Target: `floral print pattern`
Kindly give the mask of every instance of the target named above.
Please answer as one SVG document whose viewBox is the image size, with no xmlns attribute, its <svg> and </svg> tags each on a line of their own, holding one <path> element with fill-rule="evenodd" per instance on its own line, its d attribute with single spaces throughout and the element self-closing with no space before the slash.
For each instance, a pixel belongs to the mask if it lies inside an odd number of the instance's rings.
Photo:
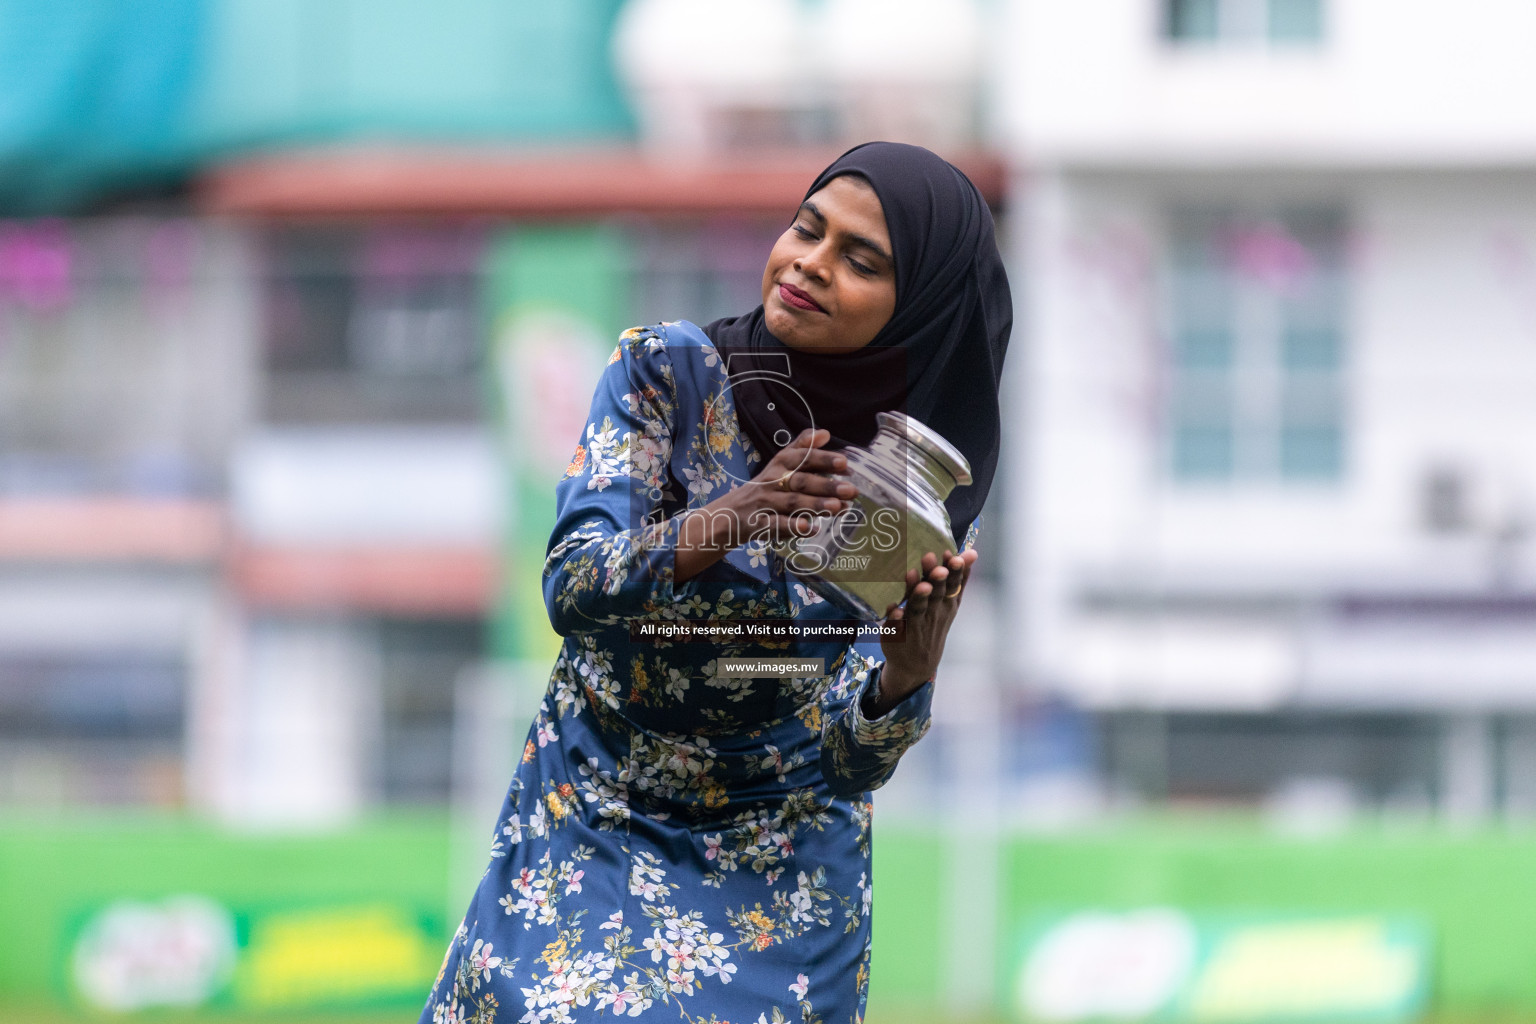
<svg viewBox="0 0 1536 1024">
<path fill-rule="evenodd" d="M 902 754 L 927 729 L 930 687 L 924 686 L 883 717 L 867 719 L 860 704 L 881 671 L 876 646 L 833 641 L 717 644 L 631 641 L 631 622 L 694 619 L 836 620 L 841 613 L 785 573 L 782 559 L 764 543 L 747 544 L 685 584 L 673 580 L 671 552 L 684 516 L 755 474 L 763 459 L 739 428 L 722 362 L 695 325 L 679 322 L 625 332 L 599 384 L 588 423 L 557 491 L 560 513 L 543 574 L 550 619 L 565 638 L 493 834 L 488 868 L 450 948 L 421 1020 L 425 1024 L 537 1024 L 633 1018 L 694 1024 L 862 1021 L 868 977 L 872 889 L 869 792 L 888 779 Z M 719 660 L 732 657 L 821 658 L 825 674 L 786 679 L 727 676 Z"/>
</svg>

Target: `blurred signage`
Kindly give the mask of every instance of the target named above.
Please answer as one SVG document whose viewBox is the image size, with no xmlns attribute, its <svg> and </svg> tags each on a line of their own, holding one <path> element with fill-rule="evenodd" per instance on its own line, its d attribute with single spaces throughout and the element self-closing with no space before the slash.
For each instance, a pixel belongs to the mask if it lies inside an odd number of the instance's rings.
<svg viewBox="0 0 1536 1024">
<path fill-rule="evenodd" d="M 238 912 L 201 895 L 178 895 L 159 902 L 117 901 L 90 916 L 75 938 L 72 961 L 75 992 L 86 1003 L 100 1010 L 125 1012 L 162 1007 L 196 1008 L 206 1006 L 270 1009 L 421 1003 L 438 969 L 443 944 L 426 917 L 392 905 L 372 904 Z"/>
<path fill-rule="evenodd" d="M 103 909 L 86 923 L 74 946 L 73 973 L 78 992 L 91 1006 L 110 1011 L 129 1011 L 158 1006 L 200 1006 L 215 997 L 229 981 L 236 957 L 236 932 L 234 916 L 217 902 L 198 896 L 177 896 L 158 903 L 119 901 Z"/>
<path fill-rule="evenodd" d="M 538 474 L 540 484 L 547 491 L 565 470 L 573 446 L 582 438 L 594 387 L 613 344 L 590 319 L 559 309 L 532 309 L 510 317 L 495 344 L 500 388 L 509 408 L 512 447 L 518 459 Z"/>
<path fill-rule="evenodd" d="M 538 662 L 545 671 L 559 650 L 560 639 L 549 625 L 542 590 L 542 565 L 556 519 L 554 492 L 582 436 L 594 389 L 623 323 L 623 298 L 629 291 L 629 249 L 619 235 L 604 225 L 572 223 L 540 226 L 521 225 L 501 236 L 488 251 L 485 274 L 489 313 L 488 359 L 511 497 L 506 517 L 503 591 L 492 629 L 492 653 L 495 658 Z M 524 696 L 536 703 L 544 685 Z"/>
<path fill-rule="evenodd" d="M 1015 971 L 1010 1000 L 1013 1011 L 1022 1019 L 1043 1021 L 1140 1020 L 1233 1022 L 1322 1021 L 1395 1021 L 1411 1019 L 1421 1011 L 1427 994 L 1430 944 L 1428 930 L 1414 919 L 1380 915 L 1306 917 L 1291 915 L 1232 917 L 1193 915 L 1169 907 L 1119 912 L 1084 911 L 1052 919 L 1030 931 Z"/>
</svg>

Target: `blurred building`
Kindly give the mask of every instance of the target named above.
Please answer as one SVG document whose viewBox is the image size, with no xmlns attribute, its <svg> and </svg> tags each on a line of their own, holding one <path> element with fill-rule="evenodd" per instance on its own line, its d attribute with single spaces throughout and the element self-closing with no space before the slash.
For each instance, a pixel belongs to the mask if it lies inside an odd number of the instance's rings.
<svg viewBox="0 0 1536 1024">
<path fill-rule="evenodd" d="M 609 338 L 628 324 L 685 316 L 704 322 L 755 303 L 763 255 L 806 180 L 847 142 L 881 136 L 927 143 L 962 163 L 996 204 L 1021 307 L 1009 386 L 1006 467 L 984 535 L 989 568 L 952 652 L 937 727 L 885 795 L 887 808 L 928 809 L 955 787 L 1028 816 L 1069 816 L 1149 801 L 1270 806 L 1283 820 L 1341 820 L 1365 808 L 1463 818 L 1536 811 L 1530 534 L 1536 480 L 1521 438 L 1536 381 L 1535 128 L 1525 110 L 1527 11 L 1487 0 L 1474 27 L 1369 0 L 1092 0 L 1086 3 L 614 0 L 556 8 L 466 0 L 441 10 L 403 3 L 381 18 L 354 1 L 181 0 L 141 11 L 1 19 L 18 52 L 55 55 L 4 71 L 24 111 L 0 130 L 0 594 L 0 799 L 13 803 L 112 802 L 199 807 L 234 821 L 331 822 L 382 804 L 441 804 L 451 787 L 455 695 L 486 658 L 543 675 L 551 650 L 536 583 L 550 494 Z"/>
<path fill-rule="evenodd" d="M 1001 105 L 1014 176 L 1014 264 L 1027 292 L 1011 493 L 1021 545 L 1010 565 L 1011 609 L 1026 628 L 1014 665 L 1032 690 L 1090 711 L 1096 747 L 1083 761 L 1115 798 L 1267 804 L 1283 819 L 1328 821 L 1367 808 L 1463 819 L 1536 810 L 1536 580 L 1530 568 L 1536 473 L 1528 438 L 1536 424 L 1536 127 L 1528 101 L 1536 74 L 1536 13 L 1528 5 L 1487 0 L 1446 18 L 1443 11 L 1376 0 L 1019 0 L 1011 4 Z"/>
<path fill-rule="evenodd" d="M 1135 823 L 1046 839 L 1037 828 L 1140 807 L 1264 808 L 1277 825 L 1315 834 L 1368 814 L 1461 822 L 1536 815 L 1536 589 L 1531 562 L 1536 472 L 1525 437 L 1536 413 L 1536 122 L 1529 110 L 1536 11 L 1518 0 L 1474 0 L 1454 11 L 1371 0 L 593 0 L 163 0 L 157 4 L 0 3 L 0 279 L 0 809 L 121 806 L 185 811 L 137 832 L 90 812 L 13 833 L 9 994 L 57 992 L 64 951 L 123 895 L 205 890 L 250 923 L 401 893 L 402 933 L 435 947 L 483 865 L 483 833 L 553 655 L 538 583 L 553 495 L 614 334 L 635 323 L 736 314 L 758 301 L 763 256 L 812 175 L 849 143 L 879 136 L 929 144 L 962 165 L 994 205 L 1018 303 L 1001 470 L 982 533 L 983 562 L 949 646 L 933 730 L 881 793 L 880 873 L 901 879 L 899 912 L 880 916 L 878 995 L 894 1007 L 975 1008 L 992 1000 L 1042 913 L 1140 904 L 1203 911 L 1427 913 L 1446 1006 L 1536 1005 L 1517 881 L 1529 838 L 1359 832 L 1329 845 L 1235 828 L 1182 831 Z M 376 809 L 440 808 L 454 801 L 454 840 L 442 841 L 441 814 L 357 825 Z M 206 817 L 237 826 L 320 828 L 300 843 L 203 828 Z M 363 959 L 378 921 L 360 916 L 326 941 Z M 378 989 L 413 1004 L 421 985 L 398 971 Z M 102 872 L 87 863 L 105 842 L 124 854 Z M 1095 967 L 1083 990 L 1119 1004 Z M 447 916 L 434 905 L 448 861 Z"/>
<path fill-rule="evenodd" d="M 334 825 L 381 806 L 442 806 L 453 788 L 455 731 L 488 727 L 472 710 L 482 662 L 525 665 L 539 690 L 553 654 L 537 576 L 553 512 L 550 484 L 563 470 L 599 369 L 619 329 L 665 318 L 707 321 L 757 303 L 763 258 L 808 181 L 849 139 L 891 133 L 946 147 L 1000 200 L 1001 162 L 980 152 L 979 19 L 970 3 L 947 2 L 946 58 L 895 73 L 879 55 L 922 47 L 919 25 L 899 18 L 870 40 L 837 30 L 872 14 L 868 4 L 604 2 L 559 6 L 472 0 L 442 5 L 226 0 L 183 0 L 141 11 L 80 6 L 54 22 L 27 16 L 27 4 L 0 4 L 8 48 L 37 58 L 0 72 L 25 112 L 0 127 L 0 471 L 0 806 L 120 805 L 192 809 L 238 825 Z M 747 62 L 713 54 L 706 38 L 766 37 L 779 40 Z M 527 707 L 490 726 L 510 751 L 519 743 Z M 798 32 L 827 42 L 826 54 L 790 45 Z M 648 72 L 664 51 L 674 74 Z"/>
<path fill-rule="evenodd" d="M 176 0 L 152 6 L 3 4 L 8 114 L 0 128 L 0 197 L 15 218 L 0 225 L 0 588 L 7 610 L 0 637 L 0 802 L 28 806 L 99 803 L 199 808 L 234 822 L 336 824 L 380 803 L 441 803 L 448 793 L 454 681 L 483 658 L 498 599 L 505 506 L 502 467 L 485 384 L 490 261 L 507 220 L 313 210 L 303 217 L 227 216 L 197 198 L 205 170 L 240 155 L 360 140 L 562 143 L 624 134 L 629 122 L 606 55 L 616 3 L 560 8 L 469 1 L 444 9 L 399 5 L 383 17 L 372 4 Z"/>
</svg>

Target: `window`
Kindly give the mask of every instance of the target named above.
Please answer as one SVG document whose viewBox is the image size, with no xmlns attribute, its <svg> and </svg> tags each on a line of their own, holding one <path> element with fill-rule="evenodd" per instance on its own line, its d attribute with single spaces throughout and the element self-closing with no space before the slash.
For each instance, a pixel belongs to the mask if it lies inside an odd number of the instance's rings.
<svg viewBox="0 0 1536 1024">
<path fill-rule="evenodd" d="M 239 418 L 245 389 L 239 323 L 231 303 L 207 301 L 221 292 L 227 250 L 219 230 L 175 219 L 108 218 L 0 222 L 0 493 L 72 495 L 117 494 L 144 497 L 206 497 L 219 491 L 226 443 Z"/>
<path fill-rule="evenodd" d="M 380 796 L 388 804 L 421 805 L 446 804 L 451 796 L 455 689 L 464 670 L 481 662 L 485 648 L 482 624 L 471 620 L 390 620 L 379 622 L 382 726 Z"/>
<path fill-rule="evenodd" d="M 638 325 L 683 317 L 701 325 L 721 317 L 734 316 L 752 309 L 761 302 L 763 266 L 774 243 L 785 226 L 779 222 L 714 223 L 701 226 L 683 226 L 645 220 L 630 225 L 630 244 L 637 257 L 632 278 L 629 321 Z"/>
<path fill-rule="evenodd" d="M 1342 218 L 1332 210 L 1306 210 L 1263 216 L 1216 212 L 1186 212 L 1175 217 L 1170 253 L 1167 424 L 1171 476 L 1184 481 L 1252 479 L 1331 481 L 1342 475 L 1344 458 L 1344 234 Z"/>
<path fill-rule="evenodd" d="M 479 277 L 484 232 L 477 227 L 413 228 L 384 226 L 369 229 L 277 228 L 268 234 L 265 289 L 265 359 L 268 378 L 266 418 L 283 423 L 408 421 L 473 422 L 480 417 L 482 352 Z"/>
<path fill-rule="evenodd" d="M 1426 810 L 1436 790 L 1443 726 L 1431 715 L 1381 711 L 1325 715 L 1292 709 L 1269 714 L 1113 712 L 1097 715 L 1101 770 L 1113 790 L 1149 798 L 1205 804 L 1269 804 L 1274 812 L 1323 813 L 1373 808 L 1406 812 Z"/>
<path fill-rule="evenodd" d="M 1165 27 L 1167 38 L 1179 44 L 1218 43 L 1267 43 L 1276 45 L 1315 44 L 1323 41 L 1323 0 L 1167 0 Z"/>
<path fill-rule="evenodd" d="M 0 806 L 76 804 L 178 806 L 182 800 L 186 668 L 180 658 L 126 651 L 100 654 L 9 652 L 0 657 Z"/>
</svg>

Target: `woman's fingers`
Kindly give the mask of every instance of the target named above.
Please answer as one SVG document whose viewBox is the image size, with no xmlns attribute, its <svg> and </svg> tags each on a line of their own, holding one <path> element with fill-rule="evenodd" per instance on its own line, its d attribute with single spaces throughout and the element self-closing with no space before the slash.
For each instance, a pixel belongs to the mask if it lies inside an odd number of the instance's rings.
<svg viewBox="0 0 1536 1024">
<path fill-rule="evenodd" d="M 829 480 L 831 475 L 845 472 L 847 468 L 847 460 L 841 454 L 817 450 L 812 452 L 805 459 L 792 462 L 783 468 L 784 473 L 793 473 L 797 479 L 806 478 L 817 480 Z"/>
<path fill-rule="evenodd" d="M 965 582 L 968 578 L 968 564 L 963 558 L 947 553 L 948 557 L 947 566 L 949 570 L 944 589 L 944 598 L 951 600 L 956 600 L 961 596 Z"/>
<path fill-rule="evenodd" d="M 847 467 L 847 459 L 842 453 L 820 449 L 810 449 L 797 452 L 785 452 L 780 455 L 789 468 L 804 471 L 820 473 L 832 473 L 845 471 Z"/>
<path fill-rule="evenodd" d="M 774 492 L 789 495 L 807 495 L 820 500 L 807 503 L 796 499 L 773 503 L 776 510 L 787 513 L 804 507 L 815 511 L 834 512 L 842 510 L 845 502 L 857 496 L 857 489 L 850 481 L 834 479 L 833 475 L 847 471 L 847 459 L 842 453 L 823 450 L 821 446 L 831 441 L 829 431 L 806 429 L 767 464 L 758 479 Z"/>
<path fill-rule="evenodd" d="M 912 608 L 912 598 L 921 596 L 920 608 L 926 609 L 937 600 L 957 601 L 961 598 L 971 567 L 976 557 L 973 550 L 957 556 L 952 551 L 945 551 L 943 558 L 931 552 L 924 555 L 919 569 L 909 571 L 906 575 L 906 583 L 908 594 L 908 607 Z"/>
<path fill-rule="evenodd" d="M 857 487 L 846 481 L 805 471 L 790 471 L 781 478 L 785 482 L 777 488 L 787 493 L 808 495 L 815 497 L 842 499 L 851 499 L 857 495 Z"/>
<path fill-rule="evenodd" d="M 788 468 L 800 468 L 819 457 L 827 460 L 840 457 L 838 453 L 821 450 L 830 440 L 830 433 L 823 429 L 812 429 L 808 428 L 803 431 L 774 457 L 773 462 L 777 462 Z"/>
<path fill-rule="evenodd" d="M 830 440 L 830 432 L 824 429 L 814 428 L 805 428 L 786 446 L 786 450 L 799 448 L 808 449 L 816 448 L 826 445 Z"/>
<path fill-rule="evenodd" d="M 832 454 L 818 451 L 818 442 L 825 443 L 821 435 L 826 432 L 806 429 L 770 459 L 757 478 L 772 485 L 791 474 L 810 469 L 814 454 L 827 455 Z"/>
<path fill-rule="evenodd" d="M 958 555 L 946 550 L 942 561 L 937 554 L 929 553 L 924 556 L 919 569 L 909 570 L 905 577 L 907 596 L 902 604 L 888 607 L 885 618 L 889 621 L 896 621 L 906 617 L 943 613 L 946 619 L 956 611 L 977 554 L 972 550 Z"/>
<path fill-rule="evenodd" d="M 958 603 L 962 598 L 964 588 L 967 583 L 978 556 L 977 552 L 973 549 L 966 551 L 959 555 L 950 557 L 949 562 L 951 573 L 945 597 Z"/>
<path fill-rule="evenodd" d="M 923 615 L 929 610 L 930 598 L 934 589 L 932 584 L 925 580 L 918 583 L 913 588 L 906 601 L 906 610 L 909 615 Z"/>
</svg>

